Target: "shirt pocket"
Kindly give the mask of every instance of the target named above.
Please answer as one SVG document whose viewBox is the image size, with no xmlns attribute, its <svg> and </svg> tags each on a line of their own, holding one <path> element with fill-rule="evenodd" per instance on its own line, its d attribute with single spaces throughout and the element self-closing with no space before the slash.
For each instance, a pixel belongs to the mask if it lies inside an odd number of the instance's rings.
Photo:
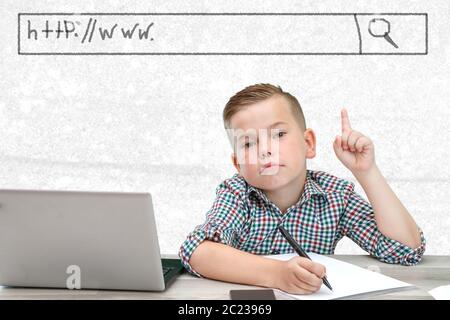
<svg viewBox="0 0 450 320">
<path fill-rule="evenodd" d="M 332 254 L 334 251 L 339 223 L 340 211 L 340 206 L 335 205 L 331 206 L 327 204 L 325 205 L 318 201 L 312 204 L 312 214 L 307 217 L 300 215 L 298 235 L 302 242 L 305 251 L 313 252 L 323 254 Z"/>
<path fill-rule="evenodd" d="M 273 240 L 274 236 L 277 231 L 276 228 L 278 221 L 272 216 L 268 213 L 262 214 L 252 214 L 249 220 L 245 224 L 242 230 L 239 240 L 239 249 L 256 254 L 270 254 L 271 244 Z"/>
</svg>

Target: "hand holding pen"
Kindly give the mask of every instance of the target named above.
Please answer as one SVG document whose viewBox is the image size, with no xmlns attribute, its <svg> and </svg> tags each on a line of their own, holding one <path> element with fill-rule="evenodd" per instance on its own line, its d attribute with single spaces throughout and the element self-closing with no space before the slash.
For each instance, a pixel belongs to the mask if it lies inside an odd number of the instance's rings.
<svg viewBox="0 0 450 320">
<path fill-rule="evenodd" d="M 279 275 L 276 287 L 287 292 L 297 294 L 310 294 L 319 290 L 323 282 L 326 285 L 331 289 L 331 287 L 325 276 L 326 271 L 324 266 L 311 260 L 297 243 L 297 246 L 293 245 L 295 241 L 284 228 L 280 226 L 279 229 L 283 235 L 294 248 L 299 255 L 299 257 L 295 257 L 287 261 L 283 261 L 283 269 Z"/>
</svg>

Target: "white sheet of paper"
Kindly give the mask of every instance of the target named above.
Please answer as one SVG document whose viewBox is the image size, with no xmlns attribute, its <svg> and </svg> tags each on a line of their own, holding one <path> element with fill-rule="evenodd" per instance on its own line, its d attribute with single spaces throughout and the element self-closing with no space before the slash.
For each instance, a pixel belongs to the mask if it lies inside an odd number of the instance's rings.
<svg viewBox="0 0 450 320">
<path fill-rule="evenodd" d="M 381 274 L 377 272 L 366 269 L 322 255 L 311 253 L 307 253 L 314 262 L 318 262 L 326 267 L 327 278 L 333 289 L 331 292 L 324 284 L 321 289 L 315 293 L 308 295 L 299 295 L 291 294 L 278 290 L 276 290 L 295 299 L 306 300 L 325 300 L 336 299 L 365 293 L 413 286 L 412 285 Z M 293 254 L 271 255 L 265 257 L 280 260 L 288 260 L 298 255 L 294 253 Z"/>
<path fill-rule="evenodd" d="M 429 291 L 428 293 L 433 296 L 434 299 L 439 300 L 450 300 L 450 285 L 445 285 L 447 286 L 443 286 L 437 287 Z"/>
</svg>

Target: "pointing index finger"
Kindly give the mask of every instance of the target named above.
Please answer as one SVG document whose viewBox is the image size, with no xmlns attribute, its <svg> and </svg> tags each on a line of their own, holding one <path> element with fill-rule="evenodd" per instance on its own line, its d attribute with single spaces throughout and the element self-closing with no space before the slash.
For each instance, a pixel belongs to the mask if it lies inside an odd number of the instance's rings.
<svg viewBox="0 0 450 320">
<path fill-rule="evenodd" d="M 351 130 L 351 127 L 349 119 L 347 110 L 344 107 L 341 111 L 341 117 L 342 131 L 343 133 L 347 131 Z"/>
</svg>

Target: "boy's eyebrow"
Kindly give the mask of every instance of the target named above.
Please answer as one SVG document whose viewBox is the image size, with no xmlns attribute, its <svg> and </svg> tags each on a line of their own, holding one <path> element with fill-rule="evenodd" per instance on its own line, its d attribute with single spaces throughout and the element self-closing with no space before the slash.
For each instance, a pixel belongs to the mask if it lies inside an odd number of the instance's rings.
<svg viewBox="0 0 450 320">
<path fill-rule="evenodd" d="M 238 136 L 238 141 L 242 140 L 244 138 L 251 137 L 255 137 L 255 135 L 253 134 L 246 134 L 248 133 Z"/>
<path fill-rule="evenodd" d="M 280 121 L 276 122 L 272 124 L 267 128 L 270 129 L 277 126 L 281 125 L 285 125 L 289 123 L 283 121 Z M 237 137 L 239 142 L 242 138 L 248 137 L 252 137 L 255 135 L 246 133 Z"/>
<path fill-rule="evenodd" d="M 269 126 L 268 128 L 272 128 L 279 125 L 286 124 L 288 123 L 281 121 L 277 121 L 279 122 L 276 122 Z"/>
</svg>

